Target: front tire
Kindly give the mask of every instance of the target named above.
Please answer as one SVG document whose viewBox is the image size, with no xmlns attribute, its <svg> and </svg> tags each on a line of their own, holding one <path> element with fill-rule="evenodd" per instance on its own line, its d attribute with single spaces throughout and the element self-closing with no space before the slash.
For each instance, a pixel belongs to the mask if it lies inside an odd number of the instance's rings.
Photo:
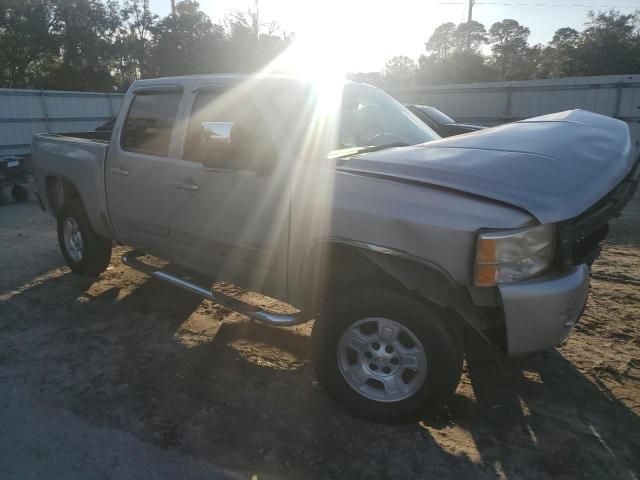
<svg viewBox="0 0 640 480">
<path fill-rule="evenodd" d="M 312 333 L 314 370 L 320 383 L 335 400 L 359 416 L 378 421 L 396 421 L 414 418 L 421 414 L 433 414 L 439 412 L 456 390 L 462 370 L 462 348 L 449 326 L 447 326 L 437 310 L 404 293 L 372 288 L 362 288 L 341 296 L 327 303 L 316 322 Z"/>
<path fill-rule="evenodd" d="M 62 206 L 57 214 L 57 230 L 60 249 L 67 264 L 74 273 L 91 276 L 96 276 L 105 270 L 109 264 L 111 256 L 112 246 L 111 240 L 96 234 L 92 228 L 82 206 L 78 202 Z"/>
</svg>

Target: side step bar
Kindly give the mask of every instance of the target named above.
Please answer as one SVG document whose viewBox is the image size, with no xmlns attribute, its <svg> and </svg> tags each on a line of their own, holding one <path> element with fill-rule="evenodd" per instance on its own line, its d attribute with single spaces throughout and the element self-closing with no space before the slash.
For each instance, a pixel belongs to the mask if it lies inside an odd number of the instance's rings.
<svg viewBox="0 0 640 480">
<path fill-rule="evenodd" d="M 172 284 L 190 291 L 210 300 L 217 304 L 241 314 L 271 325 L 284 327 L 298 325 L 310 320 L 301 312 L 294 314 L 285 314 L 270 312 L 227 295 L 201 286 L 165 272 L 158 270 L 154 267 L 144 263 L 138 258 L 146 254 L 137 250 L 131 250 L 122 256 L 122 262 L 127 265 L 152 277 L 160 279 Z"/>
</svg>

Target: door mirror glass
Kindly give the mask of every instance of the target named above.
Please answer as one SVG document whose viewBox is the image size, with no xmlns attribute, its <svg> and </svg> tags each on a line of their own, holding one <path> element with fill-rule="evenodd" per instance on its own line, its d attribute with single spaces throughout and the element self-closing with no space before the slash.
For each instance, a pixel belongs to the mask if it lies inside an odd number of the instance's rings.
<svg viewBox="0 0 640 480">
<path fill-rule="evenodd" d="M 270 130 L 259 109 L 251 102 L 244 99 L 240 101 L 227 97 L 224 92 L 207 92 L 198 94 L 194 101 L 189 126 L 186 134 L 182 157 L 186 160 L 197 162 L 214 169 L 245 171 L 251 171 L 261 175 L 269 175 L 275 168 L 278 158 L 278 152 L 272 140 Z"/>
<path fill-rule="evenodd" d="M 231 135 L 234 123 L 235 122 L 203 122 L 201 125 L 201 139 L 208 144 L 212 145 L 227 144 L 231 144 Z"/>
</svg>

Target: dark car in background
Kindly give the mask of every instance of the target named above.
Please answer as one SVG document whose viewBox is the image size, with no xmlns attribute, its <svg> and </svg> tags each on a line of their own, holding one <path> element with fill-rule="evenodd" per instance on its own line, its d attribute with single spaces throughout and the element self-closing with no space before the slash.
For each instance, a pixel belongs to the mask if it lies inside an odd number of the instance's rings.
<svg viewBox="0 0 640 480">
<path fill-rule="evenodd" d="M 436 108 L 430 106 L 411 104 L 405 106 L 426 124 L 435 131 L 442 137 L 447 137 L 471 132 L 483 129 L 488 127 L 476 125 L 459 123 Z"/>
</svg>

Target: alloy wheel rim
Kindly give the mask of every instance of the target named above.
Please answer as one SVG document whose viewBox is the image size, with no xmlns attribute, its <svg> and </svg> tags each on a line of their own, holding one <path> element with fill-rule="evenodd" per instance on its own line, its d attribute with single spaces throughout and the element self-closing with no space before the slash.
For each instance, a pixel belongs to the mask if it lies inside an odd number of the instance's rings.
<svg viewBox="0 0 640 480">
<path fill-rule="evenodd" d="M 379 317 L 370 317 L 353 322 L 343 333 L 338 341 L 337 358 L 339 369 L 347 384 L 365 398 L 381 402 L 395 402 L 411 397 L 422 385 L 426 377 L 427 361 L 425 349 L 413 332 L 403 325 L 393 320 Z"/>
<path fill-rule="evenodd" d="M 83 239 L 77 222 L 73 217 L 68 217 L 64 220 L 63 227 L 63 234 L 66 250 L 73 261 L 77 263 L 81 261 L 83 257 Z"/>
</svg>

